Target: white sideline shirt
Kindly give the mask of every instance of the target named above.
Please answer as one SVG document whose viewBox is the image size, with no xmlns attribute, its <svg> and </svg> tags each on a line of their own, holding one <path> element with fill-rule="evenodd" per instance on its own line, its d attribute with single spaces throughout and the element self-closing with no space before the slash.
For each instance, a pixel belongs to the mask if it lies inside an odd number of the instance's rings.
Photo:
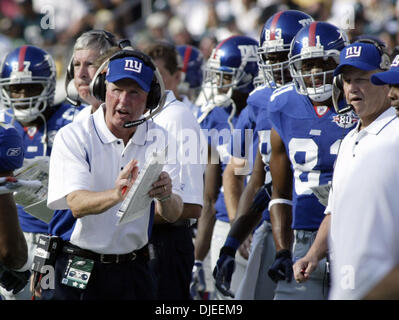
<svg viewBox="0 0 399 320">
<path fill-rule="evenodd" d="M 50 161 L 48 200 L 47 204 L 50 209 L 69 209 L 65 197 L 70 193 L 77 190 L 86 190 L 98 192 L 114 188 L 116 179 L 122 169 L 130 160 L 135 159 L 139 161 L 139 169 L 144 165 L 146 152 L 152 151 L 157 143 L 153 136 L 167 136 L 165 130 L 149 120 L 138 126 L 135 133 L 126 146 L 124 146 L 123 140 L 115 137 L 108 128 L 105 123 L 103 103 L 95 113 L 83 120 L 71 123 L 59 130 L 55 138 Z M 116 215 L 121 204 L 119 203 L 101 214 L 90 215 L 77 219 L 70 239 L 71 243 L 85 249 L 104 254 L 123 254 L 142 248 L 148 241 L 148 236 L 152 221 L 152 216 L 151 212 L 132 222 L 116 226 L 119 219 Z M 181 196 L 178 176 L 179 170 L 179 164 L 165 164 L 163 170 L 169 173 L 172 180 L 173 192 Z"/>
<path fill-rule="evenodd" d="M 332 251 L 332 286 L 329 299 L 361 299 L 395 266 L 399 263 L 399 191 L 399 121 L 393 108 L 389 108 L 367 127 L 358 132 L 359 125 L 343 139 L 338 155 L 333 177 L 328 206 L 325 212 L 331 212 L 330 250 Z"/>
<path fill-rule="evenodd" d="M 176 141 L 176 145 L 168 144 L 168 151 L 173 153 L 173 157 L 180 162 L 180 170 L 179 174 L 182 199 L 184 203 L 203 205 L 203 176 L 205 168 L 205 164 L 201 163 L 201 154 L 203 154 L 205 149 L 201 145 L 202 141 L 207 148 L 207 143 L 205 138 L 200 139 L 202 134 L 198 123 L 188 106 L 176 99 L 175 94 L 171 91 L 167 91 L 167 96 L 164 108 L 161 112 L 154 117 L 154 122 L 166 130 L 171 135 L 169 141 Z"/>
</svg>

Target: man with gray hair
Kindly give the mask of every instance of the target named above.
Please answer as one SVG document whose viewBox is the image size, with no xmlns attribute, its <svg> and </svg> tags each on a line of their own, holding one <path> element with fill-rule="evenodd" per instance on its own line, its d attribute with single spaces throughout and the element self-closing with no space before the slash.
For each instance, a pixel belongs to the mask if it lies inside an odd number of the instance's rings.
<svg viewBox="0 0 399 320">
<path fill-rule="evenodd" d="M 67 69 L 67 73 L 65 83 L 65 87 L 67 96 L 67 100 L 73 104 L 78 105 L 82 103 L 89 105 L 79 113 L 75 119 L 78 120 L 83 118 L 95 112 L 102 102 L 96 99 L 90 92 L 90 84 L 98 68 L 98 67 L 95 63 L 98 58 L 105 53 L 112 47 L 117 47 L 116 37 L 112 33 L 102 30 L 91 30 L 84 33 L 77 39 L 73 49 L 73 54 Z"/>
</svg>

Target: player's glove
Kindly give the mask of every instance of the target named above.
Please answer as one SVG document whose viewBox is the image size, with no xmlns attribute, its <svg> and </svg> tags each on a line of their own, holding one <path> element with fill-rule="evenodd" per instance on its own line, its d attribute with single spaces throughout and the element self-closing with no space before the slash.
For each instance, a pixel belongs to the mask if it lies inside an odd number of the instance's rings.
<svg viewBox="0 0 399 320">
<path fill-rule="evenodd" d="M 268 272 L 269 277 L 276 283 L 281 280 L 287 280 L 287 282 L 291 282 L 293 275 L 293 264 L 291 252 L 287 249 L 283 249 L 276 253 L 275 260 L 269 269 Z"/>
<path fill-rule="evenodd" d="M 206 291 L 206 287 L 205 276 L 203 268 L 203 262 L 198 260 L 196 260 L 193 267 L 192 274 L 192 279 L 190 285 L 190 291 L 191 297 L 195 300 L 204 300 L 204 294 Z"/>
<path fill-rule="evenodd" d="M 1 265 L 0 266 L 0 285 L 8 291 L 12 291 L 13 294 L 16 294 L 22 290 L 26 285 L 27 284 L 31 274 L 29 270 L 23 272 L 19 272 L 11 270 L 8 269 Z"/>
<path fill-rule="evenodd" d="M 232 237 L 228 236 L 224 245 L 221 249 L 220 252 L 219 258 L 213 271 L 213 276 L 215 280 L 215 286 L 223 295 L 228 296 L 234 298 L 234 294 L 229 290 L 233 273 L 235 269 L 235 255 L 238 248 L 240 244 L 238 240 Z"/>
</svg>

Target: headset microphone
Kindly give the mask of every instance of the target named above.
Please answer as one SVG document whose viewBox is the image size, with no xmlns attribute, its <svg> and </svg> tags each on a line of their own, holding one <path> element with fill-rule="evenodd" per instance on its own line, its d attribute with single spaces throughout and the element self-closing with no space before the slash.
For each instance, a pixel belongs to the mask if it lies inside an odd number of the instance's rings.
<svg viewBox="0 0 399 320">
<path fill-rule="evenodd" d="M 143 118 L 145 119 L 136 120 L 136 121 L 127 122 L 122 126 L 125 128 L 129 128 L 137 126 L 145 122 L 148 119 Z"/>
</svg>

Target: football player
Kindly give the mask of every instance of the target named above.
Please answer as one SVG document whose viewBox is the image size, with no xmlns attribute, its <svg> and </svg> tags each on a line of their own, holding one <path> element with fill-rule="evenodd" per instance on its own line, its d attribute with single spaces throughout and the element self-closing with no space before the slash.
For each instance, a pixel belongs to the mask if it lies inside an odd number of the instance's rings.
<svg viewBox="0 0 399 320">
<path fill-rule="evenodd" d="M 245 36 L 231 36 L 218 44 L 207 63 L 205 70 L 205 76 L 204 83 L 211 86 L 213 94 L 212 101 L 203 108 L 199 116 L 199 121 L 202 129 L 208 130 L 208 162 L 205 173 L 204 196 L 204 206 L 198 222 L 198 230 L 195 243 L 195 256 L 194 275 L 198 274 L 197 269 L 202 267 L 202 262 L 211 246 L 211 267 L 215 266 L 219 253 L 230 227 L 230 221 L 235 217 L 229 217 L 225 205 L 223 192 L 221 188 L 222 184 L 222 175 L 229 158 L 227 150 L 231 132 L 241 111 L 245 106 L 249 94 L 253 89 L 253 80 L 258 71 L 256 52 L 257 44 L 256 40 Z M 238 285 L 244 271 L 246 260 L 240 259 L 235 275 L 234 286 Z M 221 162 L 214 156 L 220 157 Z M 197 280 L 194 276 L 193 283 Z"/>
<path fill-rule="evenodd" d="M 24 288 L 30 276 L 27 248 L 25 239 L 19 224 L 16 205 L 12 193 L 5 193 L 0 195 L 0 285 L 7 290 L 15 293 Z M 23 163 L 24 152 L 23 151 L 23 143 L 22 139 L 16 130 L 10 125 L 0 123 L 0 177 L 7 177 L 13 176 L 13 171 L 21 167 Z"/>
<path fill-rule="evenodd" d="M 346 33 L 333 25 L 325 22 L 313 22 L 300 30 L 292 41 L 289 56 L 289 65 L 293 83 L 275 90 L 268 105 L 269 117 L 272 124 L 271 139 L 272 151 L 270 161 L 273 188 L 272 199 L 269 206 L 276 252 L 275 260 L 267 273 L 277 283 L 275 299 L 326 299 L 328 295 L 328 266 L 325 259 L 321 261 L 307 283 L 301 284 L 292 281 L 293 269 L 293 262 L 304 256 L 311 246 L 324 215 L 325 207 L 315 195 L 314 190 L 327 187 L 332 178 L 333 166 L 341 140 L 353 128 L 358 118 L 352 113 L 341 116 L 334 111 L 332 101 L 332 88 L 333 72 L 339 61 L 340 52 L 348 42 Z"/>
<path fill-rule="evenodd" d="M 247 269 L 236 296 L 237 299 L 273 299 L 275 283 L 270 279 L 265 271 L 273 261 L 275 252 L 268 209 L 266 208 L 262 214 L 260 207 L 267 207 L 265 195 L 266 190 L 261 186 L 268 182 L 270 194 L 270 173 L 266 176 L 266 168 L 269 164 L 270 152 L 270 133 L 271 127 L 267 115 L 267 102 L 274 89 L 288 83 L 292 80 L 288 69 L 288 55 L 291 41 L 299 30 L 314 19 L 302 12 L 294 10 L 285 10 L 272 15 L 266 22 L 261 33 L 258 51 L 258 63 L 261 75 L 266 83 L 252 92 L 247 101 L 247 106 L 240 115 L 235 128 L 242 130 L 239 138 L 241 155 L 235 154 L 223 173 L 223 184 L 227 209 L 237 218 L 229 233 L 228 238 L 237 239 L 237 243 L 242 243 L 245 238 L 262 219 L 263 222 L 254 234 Z M 253 135 L 253 152 L 255 160 L 254 169 L 244 190 L 245 168 L 251 169 L 253 164 L 246 150 L 244 131 L 250 129 L 253 133 L 258 115 L 262 114 L 262 119 Z M 220 286 L 230 287 L 228 282 L 223 283 L 225 279 L 231 278 L 227 271 L 232 269 L 228 265 L 234 265 L 234 257 L 221 253 L 218 263 Z M 259 196 L 255 198 L 255 194 L 260 191 Z M 259 149 L 257 148 L 259 137 Z"/>
<path fill-rule="evenodd" d="M 0 118 L 2 122 L 12 123 L 23 139 L 25 158 L 29 159 L 39 156 L 50 156 L 53 142 L 55 135 L 60 128 L 73 120 L 74 116 L 81 108 L 66 104 L 54 105 L 54 101 L 56 78 L 56 71 L 53 59 L 48 52 L 34 46 L 25 45 L 15 49 L 6 56 L 0 68 L 0 87 L 1 93 L 0 98 L 3 108 Z M 48 224 L 24 211 L 23 207 L 17 204 L 20 224 L 28 245 L 28 253 L 33 253 L 40 234 L 47 234 Z M 30 299 L 29 290 L 27 289 L 14 296 L 1 292 L 9 299 Z"/>
</svg>

